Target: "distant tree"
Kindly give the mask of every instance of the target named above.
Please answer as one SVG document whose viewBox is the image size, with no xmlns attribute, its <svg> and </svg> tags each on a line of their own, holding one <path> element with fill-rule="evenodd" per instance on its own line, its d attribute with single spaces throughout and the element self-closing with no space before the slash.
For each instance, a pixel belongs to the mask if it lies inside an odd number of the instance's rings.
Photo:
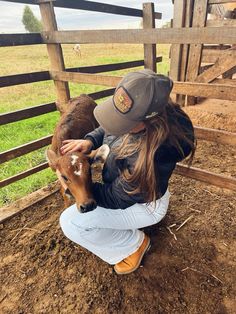
<svg viewBox="0 0 236 314">
<path fill-rule="evenodd" d="M 26 31 L 30 32 L 41 32 L 42 30 L 42 25 L 41 21 L 36 18 L 29 6 L 25 6 L 23 13 L 22 22 L 24 24 Z"/>
</svg>

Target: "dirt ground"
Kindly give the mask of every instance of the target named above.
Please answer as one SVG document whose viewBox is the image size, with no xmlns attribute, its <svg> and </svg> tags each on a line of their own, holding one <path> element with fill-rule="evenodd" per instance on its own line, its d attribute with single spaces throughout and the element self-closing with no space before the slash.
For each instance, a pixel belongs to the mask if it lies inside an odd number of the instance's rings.
<svg viewBox="0 0 236 314">
<path fill-rule="evenodd" d="M 92 254 L 72 243 L 63 236 L 58 223 L 58 218 L 62 210 L 62 200 L 59 193 L 36 204 L 17 216 L 0 225 L 1 247 L 0 273 L 1 277 L 0 312 L 4 314 L 43 313 L 152 313 L 167 314 L 171 313 L 211 314 L 236 313 L 236 240 L 235 216 L 236 202 L 236 193 L 214 187 L 182 177 L 174 175 L 169 186 L 172 196 L 169 211 L 165 219 L 159 224 L 145 229 L 152 239 L 152 247 L 143 264 L 136 272 L 125 276 L 117 276 L 111 267 Z M 219 145 L 199 140 L 194 166 L 228 175 L 236 176 L 236 149 L 229 146 Z M 210 127 L 236 132 L 236 105 L 228 103 L 225 113 L 219 113 L 215 105 L 204 104 L 186 109 L 195 125 Z M 189 217 L 191 217 L 184 226 L 177 231 L 177 227 Z"/>
</svg>

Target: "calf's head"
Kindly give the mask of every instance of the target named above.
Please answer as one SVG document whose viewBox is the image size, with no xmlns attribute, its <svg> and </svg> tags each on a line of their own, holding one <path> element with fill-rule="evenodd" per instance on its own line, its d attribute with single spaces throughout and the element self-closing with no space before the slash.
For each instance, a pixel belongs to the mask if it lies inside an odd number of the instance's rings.
<svg viewBox="0 0 236 314">
<path fill-rule="evenodd" d="M 57 172 L 57 173 L 65 183 L 71 193 L 75 199 L 78 210 L 83 213 L 91 211 L 97 207 L 96 202 L 93 197 L 92 192 L 92 182 L 90 164 L 90 160 L 89 156 L 79 152 L 70 153 L 62 156 L 57 156 L 55 152 L 49 149 L 47 151 L 47 156 L 50 167 Z"/>
</svg>

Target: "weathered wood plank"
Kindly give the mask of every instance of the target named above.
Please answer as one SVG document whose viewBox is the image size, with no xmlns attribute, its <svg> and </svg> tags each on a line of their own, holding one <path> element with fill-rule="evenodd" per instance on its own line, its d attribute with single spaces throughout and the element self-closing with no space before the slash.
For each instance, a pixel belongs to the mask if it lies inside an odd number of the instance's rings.
<svg viewBox="0 0 236 314">
<path fill-rule="evenodd" d="M 144 68 L 150 69 L 156 72 L 157 68 L 156 67 L 156 45 L 154 44 L 144 44 Z M 143 29 L 151 29 L 155 28 L 154 6 L 154 4 L 152 3 L 143 3 Z"/>
<path fill-rule="evenodd" d="M 174 172 L 179 175 L 185 176 L 199 181 L 214 185 L 219 187 L 236 191 L 236 179 L 232 177 L 228 177 L 218 174 L 213 173 L 208 171 L 192 167 L 188 168 L 190 167 L 181 164 L 177 164 Z"/>
<path fill-rule="evenodd" d="M 216 79 L 211 83 L 214 84 L 222 84 L 231 85 L 235 87 L 236 83 L 236 79 Z"/>
<path fill-rule="evenodd" d="M 54 102 L 52 103 L 44 104 L 37 106 L 27 108 L 15 111 L 2 114 L 0 114 L 0 125 L 2 125 L 26 119 L 44 114 L 55 111 L 57 110 L 56 105 Z"/>
<path fill-rule="evenodd" d="M 108 86 L 116 86 L 122 78 L 121 76 L 98 75 L 94 74 L 88 74 L 69 72 L 55 71 L 51 71 L 51 77 L 55 80 L 59 80 L 67 82 L 68 81 L 77 83 L 81 83 L 97 85 Z"/>
<path fill-rule="evenodd" d="M 194 126 L 195 136 L 196 134 L 197 139 L 198 139 L 215 142 L 220 144 L 229 145 L 235 146 L 236 144 L 236 133 L 235 133 L 219 130 Z"/>
<path fill-rule="evenodd" d="M 236 65 L 236 59 L 234 54 L 228 54 L 227 57 L 223 56 L 222 57 L 217 59 L 216 63 L 213 65 L 208 69 L 199 75 L 197 77 L 195 80 L 196 82 L 203 83 L 208 83 L 212 81 L 224 73 L 232 68 Z"/>
<path fill-rule="evenodd" d="M 49 73 L 49 71 L 42 71 L 40 72 L 36 72 L 19 74 L 13 75 L 1 76 L 0 79 L 0 87 L 5 87 L 10 86 L 23 84 L 36 82 L 49 80 L 51 79 Z"/>
<path fill-rule="evenodd" d="M 199 97 L 202 96 L 202 97 L 218 99 L 232 100 L 236 100 L 236 90 L 233 86 L 227 85 L 222 85 L 191 82 L 174 82 L 173 93 L 188 95 Z M 119 83 L 122 78 L 121 76 L 113 76 L 101 75 L 89 74 L 62 72 L 52 72 L 51 75 L 55 80 L 60 79 L 60 80 L 69 81 L 80 83 L 108 86 L 115 86 Z"/>
<path fill-rule="evenodd" d="M 172 80 L 176 81 L 180 80 L 180 67 L 181 63 L 182 51 L 183 46 L 178 44 L 172 44 L 171 47 L 170 71 L 170 76 Z M 173 28 L 180 28 L 185 26 L 186 3 L 186 0 L 175 0 L 174 3 L 174 11 L 173 24 Z"/>
<path fill-rule="evenodd" d="M 86 66 L 75 68 L 68 68 L 65 70 L 71 72 L 88 73 L 98 73 L 107 72 L 124 69 L 132 68 L 142 66 L 144 65 L 144 60 L 136 60 L 134 61 L 129 61 L 125 62 L 115 63 L 100 65 L 90 66 Z M 162 56 L 157 56 L 155 60 L 156 63 L 162 62 Z"/>
<path fill-rule="evenodd" d="M 236 33 L 234 27 L 210 27 L 206 28 L 202 27 L 194 27 L 190 28 L 177 28 L 147 29 L 138 29 L 104 30 L 90 30 L 43 32 L 42 35 L 44 43 L 59 43 L 68 44 L 80 42 L 81 43 L 127 43 L 152 44 L 157 43 L 164 44 L 168 43 L 177 44 L 202 44 L 206 43 L 211 44 L 234 44 L 236 41 Z"/>
<path fill-rule="evenodd" d="M 189 52 L 190 45 L 186 44 L 184 44 L 182 49 L 182 53 L 180 67 L 179 81 L 186 81 L 186 73 L 188 64 L 188 60 Z M 185 27 L 192 27 L 193 8 L 194 4 L 194 0 L 186 0 L 186 4 L 185 23 Z M 177 102 L 182 106 L 186 105 L 185 104 L 186 95 L 179 95 L 177 98 Z"/>
<path fill-rule="evenodd" d="M 226 19 L 228 20 L 209 20 L 206 22 L 206 26 L 209 27 L 236 27 L 236 20 L 230 19 Z"/>
<path fill-rule="evenodd" d="M 48 80 L 52 80 L 49 74 L 49 71 L 43 71 L 41 72 L 37 72 L 27 73 L 12 75 L 4 76 L 0 77 L 0 87 L 4 87 L 23 84 L 36 82 Z M 71 68 L 67 68 L 66 71 L 72 72 L 87 73 L 99 73 L 130 68 L 137 67 L 144 65 L 144 60 L 134 60 L 136 61 L 131 61 L 125 62 L 115 63 L 100 65 L 91 66 L 87 66 Z M 160 56 L 156 57 L 155 62 L 157 63 L 162 61 L 162 58 L 163 57 Z"/>
<path fill-rule="evenodd" d="M 49 104 L 44 104 L 37 106 L 32 107 L 19 110 L 7 113 L 1 114 L 0 115 L 0 125 L 4 125 L 10 123 L 16 122 L 22 120 L 30 118 L 44 114 L 55 111 L 57 110 L 56 105 L 55 103 L 47 103 Z M 108 89 L 88 94 L 91 97 L 95 100 L 103 98 L 109 96 L 113 95 L 115 89 L 113 87 L 112 89 Z"/>
<path fill-rule="evenodd" d="M 61 185 L 57 182 L 55 182 L 32 193 L 16 201 L 9 205 L 0 208 L 0 223 L 1 223 L 14 216 L 22 212 L 26 209 L 38 202 L 50 196 L 59 191 Z"/>
<path fill-rule="evenodd" d="M 235 101 L 236 97 L 236 87 L 229 85 L 211 84 L 203 83 L 181 82 L 175 82 L 173 90 L 173 94 L 174 93 L 189 95 L 197 97 L 203 97 L 215 99 L 219 99 L 230 100 Z"/>
<path fill-rule="evenodd" d="M 48 168 L 48 163 L 46 162 L 44 163 L 43 163 L 26 171 L 20 173 L 14 176 L 8 178 L 1 181 L 0 182 L 0 188 L 4 187 L 12 183 L 29 176 L 35 173 L 43 170 L 47 168 Z"/>
<path fill-rule="evenodd" d="M 122 15 L 138 17 L 142 17 L 143 12 L 139 9 L 132 8 L 114 5 L 110 4 L 102 3 L 91 1 L 87 1 L 79 0 L 81 1 L 69 0 L 58 0 L 53 3 L 54 7 L 73 9 L 77 9 L 82 10 L 99 12 L 120 15 Z M 38 4 L 38 0 L 6 0 L 9 2 L 13 2 L 31 4 Z M 157 12 L 155 12 L 155 18 L 157 19 L 161 19 L 162 15 L 161 13 Z"/>
<path fill-rule="evenodd" d="M 209 0 L 209 4 L 218 4 L 231 3 L 235 3 L 236 1 L 234 0 Z"/>
<path fill-rule="evenodd" d="M 57 24 L 53 7 L 52 2 L 40 3 L 39 7 L 40 9 L 43 25 L 44 31 L 53 31 L 51 32 L 57 31 Z M 62 49 L 60 44 L 47 44 L 47 49 L 49 57 L 50 63 L 50 69 L 53 70 L 64 71 L 65 67 Z M 58 82 L 58 80 L 55 84 L 57 99 L 56 103 L 58 108 L 60 112 L 63 112 L 63 108 L 70 98 L 69 86 L 67 82 Z"/>
<path fill-rule="evenodd" d="M 225 50 L 213 49 L 203 49 L 202 55 L 202 59 L 201 62 L 206 63 L 214 63 L 216 62 L 218 58 L 224 57 L 227 58 L 229 54 L 230 55 L 234 55 L 235 59 L 236 57 L 236 50 L 229 49 Z"/>
<path fill-rule="evenodd" d="M 186 81 L 194 81 L 199 73 L 199 69 L 201 60 L 202 47 L 201 43 L 196 45 L 190 45 L 189 51 L 189 55 L 187 71 L 186 76 Z M 206 23 L 207 15 L 207 10 L 208 0 L 195 0 L 194 5 L 193 19 L 192 23 L 192 27 L 204 27 Z M 187 105 L 191 105 L 195 104 L 196 101 L 194 97 L 187 97 Z"/>
<path fill-rule="evenodd" d="M 115 88 L 111 88 L 113 89 L 108 89 L 92 93 L 88 94 L 89 96 L 95 100 L 100 99 L 105 97 L 110 96 L 114 94 Z"/>
<path fill-rule="evenodd" d="M 180 81 L 181 79 L 180 77 L 183 72 L 182 66 L 186 66 L 184 64 L 184 59 L 185 61 L 187 54 L 186 56 L 187 51 L 186 49 L 187 45 L 186 44 L 184 49 L 184 45 L 174 44 L 172 44 L 170 54 L 171 52 L 170 65 L 170 77 L 175 81 Z M 174 2 L 174 12 L 173 23 L 172 27 L 174 28 L 178 28 L 185 27 L 186 17 L 187 11 L 186 13 L 187 7 L 187 0 L 181 1 L 183 0 L 177 0 L 175 1 Z M 173 101 L 178 102 L 176 103 L 182 104 L 183 102 L 183 96 L 181 95 L 175 95 L 173 99 Z M 184 55 L 183 53 L 184 50 Z"/>
<path fill-rule="evenodd" d="M 50 144 L 51 143 L 52 135 L 50 135 L 39 139 L 25 144 L 14 148 L 4 152 L 0 153 L 0 164 L 26 154 L 30 152 L 34 151 L 38 149 L 46 146 Z"/>
<path fill-rule="evenodd" d="M 32 33 L 26 34 L 28 33 L 23 33 L 21 34 L 0 34 L 0 47 L 14 46 L 27 45 L 43 44 L 43 40 L 40 33 Z"/>
</svg>

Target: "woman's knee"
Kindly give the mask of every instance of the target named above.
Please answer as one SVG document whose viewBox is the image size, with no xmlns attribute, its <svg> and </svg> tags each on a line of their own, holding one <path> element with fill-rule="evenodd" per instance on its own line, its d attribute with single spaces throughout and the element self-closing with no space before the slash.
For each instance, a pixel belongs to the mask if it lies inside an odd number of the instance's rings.
<svg viewBox="0 0 236 314">
<path fill-rule="evenodd" d="M 85 230 L 89 228 L 88 224 L 88 220 L 86 216 L 86 214 L 79 213 L 77 208 L 76 205 L 73 205 L 68 208 L 64 210 L 60 216 L 59 221 L 61 228 L 66 235 L 67 230 L 70 230 L 76 227 L 77 231 L 82 230 L 80 231 Z"/>
</svg>

